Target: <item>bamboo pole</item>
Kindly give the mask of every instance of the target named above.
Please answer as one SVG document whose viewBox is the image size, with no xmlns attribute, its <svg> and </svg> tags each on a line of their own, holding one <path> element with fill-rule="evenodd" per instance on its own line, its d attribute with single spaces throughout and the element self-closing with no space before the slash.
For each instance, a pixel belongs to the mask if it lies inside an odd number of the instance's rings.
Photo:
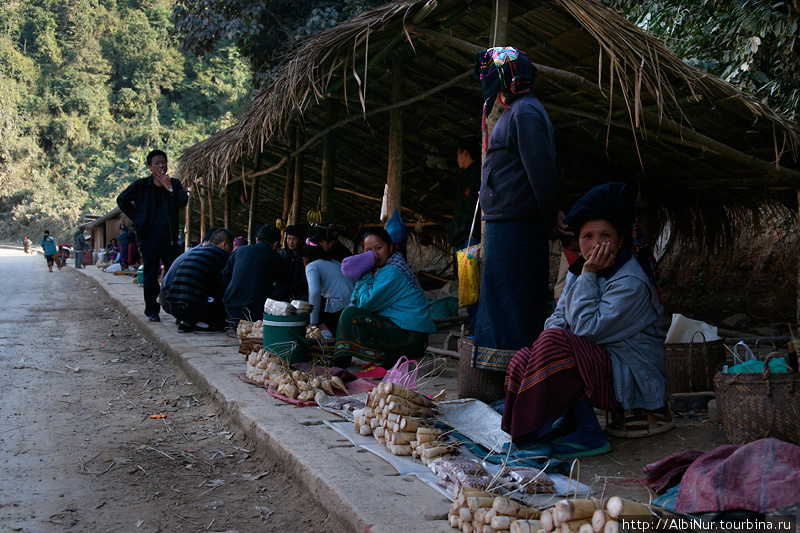
<svg viewBox="0 0 800 533">
<path fill-rule="evenodd" d="M 209 228 L 215 227 L 214 212 L 213 190 L 212 186 L 207 188 L 208 206 L 208 210 Z"/>
<path fill-rule="evenodd" d="M 303 197 L 303 184 L 304 162 L 304 155 L 300 154 L 295 159 L 294 187 L 293 194 L 291 211 L 290 212 L 288 225 L 295 225 L 299 223 Z M 302 142 L 303 136 L 302 132 L 298 128 L 296 135 L 296 141 L 298 144 Z"/>
<path fill-rule="evenodd" d="M 294 158 L 290 157 L 288 166 L 287 164 L 284 192 L 284 199 L 281 217 L 284 221 L 288 219 L 291 206 L 291 200 L 293 187 L 294 171 Z M 295 148 L 296 138 L 296 129 L 291 126 L 288 136 L 290 149 Z M 281 161 L 286 161 L 286 157 Z"/>
<path fill-rule="evenodd" d="M 253 181 L 251 192 L 248 223 L 248 242 L 253 242 L 256 231 L 256 222 L 258 214 L 258 202 L 260 177 L 255 177 Z"/>
<path fill-rule="evenodd" d="M 200 234 L 199 242 L 201 242 L 206 230 L 205 224 L 206 220 L 206 208 L 204 200 L 202 193 L 198 190 L 198 200 L 200 204 L 200 224 L 199 228 Z"/>
<path fill-rule="evenodd" d="M 492 47 L 503 46 L 507 46 L 508 38 L 509 7 L 508 0 L 496 0 L 493 11 L 492 32 L 493 36 L 492 43 Z"/>
<path fill-rule="evenodd" d="M 335 161 L 336 141 L 335 136 L 328 132 L 323 138 L 323 150 L 321 172 L 321 211 L 325 214 L 326 220 L 330 221 L 335 220 L 335 204 L 333 200 L 335 183 Z M 335 102 L 330 98 L 327 105 L 328 123 L 334 122 L 337 114 L 337 107 Z"/>
<path fill-rule="evenodd" d="M 189 191 L 189 196 L 187 204 L 185 208 L 185 217 L 184 240 L 184 251 L 187 251 L 191 246 L 191 231 L 192 227 L 191 223 L 192 219 L 191 212 L 192 214 L 192 198 L 191 191 Z"/>
<path fill-rule="evenodd" d="M 389 149 L 387 175 L 388 192 L 387 197 L 387 216 L 390 218 L 396 209 L 400 210 L 401 204 L 403 161 L 403 108 L 397 108 L 390 111 L 389 140 Z M 392 57 L 392 102 L 401 102 L 404 95 L 404 83 L 405 77 L 403 56 L 398 53 Z"/>
<path fill-rule="evenodd" d="M 798 265 L 798 281 L 796 297 L 797 305 L 796 324 L 800 324 L 800 265 Z M 800 187 L 797 192 L 798 196 L 798 219 L 797 224 L 800 229 Z M 794 347 L 797 349 L 797 346 Z"/>
<path fill-rule="evenodd" d="M 223 224 L 225 228 L 230 229 L 230 222 L 231 200 L 230 193 L 227 187 L 224 192 L 224 203 Z"/>
</svg>

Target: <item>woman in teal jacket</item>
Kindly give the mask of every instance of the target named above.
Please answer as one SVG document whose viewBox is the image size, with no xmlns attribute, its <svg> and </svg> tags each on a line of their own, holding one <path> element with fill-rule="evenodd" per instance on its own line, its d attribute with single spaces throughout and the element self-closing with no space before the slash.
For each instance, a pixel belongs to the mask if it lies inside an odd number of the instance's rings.
<svg viewBox="0 0 800 533">
<path fill-rule="evenodd" d="M 426 298 L 418 280 L 400 253 L 396 251 L 387 232 L 383 228 L 366 232 L 364 239 L 365 251 L 374 253 L 374 265 L 370 271 L 364 274 L 356 284 L 351 299 L 352 305 L 344 309 L 338 323 L 334 359 L 345 364 L 351 356 L 370 362 L 393 365 L 400 356 L 414 357 L 422 355 L 427 345 L 428 335 L 436 330 L 431 320 Z"/>
<path fill-rule="evenodd" d="M 54 264 L 54 258 L 57 253 L 57 246 L 54 238 L 50 234 L 49 230 L 46 230 L 42 239 L 41 240 L 40 244 L 43 249 L 48 267 L 50 272 L 52 272 L 53 262 Z M 61 266 L 59 263 L 58 267 L 60 270 Z"/>
</svg>

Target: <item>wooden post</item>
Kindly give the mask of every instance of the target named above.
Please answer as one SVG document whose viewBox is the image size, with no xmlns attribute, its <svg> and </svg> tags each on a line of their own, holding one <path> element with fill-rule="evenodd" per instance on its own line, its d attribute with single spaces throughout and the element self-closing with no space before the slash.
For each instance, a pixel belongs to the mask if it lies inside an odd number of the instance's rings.
<svg viewBox="0 0 800 533">
<path fill-rule="evenodd" d="M 323 148 L 321 172 L 321 211 L 324 213 L 326 222 L 335 220 L 334 205 L 333 199 L 335 182 L 335 157 L 336 143 L 335 136 L 331 133 L 327 133 L 323 138 Z M 337 108 L 334 100 L 329 100 L 327 108 L 328 119 L 328 123 L 331 124 L 335 122 L 337 117 Z"/>
<path fill-rule="evenodd" d="M 255 177 L 253 181 L 251 193 L 248 224 L 248 242 L 253 242 L 256 230 L 256 223 L 258 212 L 258 202 L 260 177 Z"/>
<path fill-rule="evenodd" d="M 304 154 L 300 154 L 295 159 L 295 165 L 294 184 L 292 204 L 288 225 L 295 225 L 299 223 L 301 214 L 303 195 Z M 302 131 L 298 129 L 296 133 L 296 146 L 300 146 L 303 141 L 303 135 Z"/>
<path fill-rule="evenodd" d="M 508 41 L 508 33 L 509 7 L 508 0 L 496 0 L 493 16 L 491 32 L 493 36 L 492 41 L 492 46 L 495 47 L 501 46 L 502 47 L 509 46 Z"/>
<path fill-rule="evenodd" d="M 185 208 L 185 217 L 184 240 L 184 251 L 187 251 L 191 246 L 191 226 L 192 216 L 191 218 L 192 201 L 191 188 L 188 192 L 189 194 L 189 198 L 187 204 Z"/>
<path fill-rule="evenodd" d="M 198 186 L 198 200 L 200 204 L 200 216 L 199 237 L 198 242 L 201 243 L 204 236 L 206 232 L 206 228 L 205 224 L 206 220 L 206 208 L 204 199 L 202 194 Z"/>
<path fill-rule="evenodd" d="M 387 200 L 387 216 L 391 217 L 395 209 L 401 209 L 401 199 L 403 164 L 403 108 L 397 108 L 390 111 L 389 139 L 389 148 L 387 178 L 388 189 Z M 404 88 L 404 63 L 402 55 L 398 53 L 393 56 L 392 63 L 392 101 L 397 102 L 403 100 Z"/>
<path fill-rule="evenodd" d="M 796 298 L 797 298 L 797 307 L 796 324 L 800 325 L 800 266 L 799 264 L 798 277 L 798 282 Z M 798 189 L 798 227 L 800 227 L 800 189 Z M 795 346 L 795 350 L 799 347 Z"/>
<path fill-rule="evenodd" d="M 291 204 L 291 200 L 293 187 L 294 169 L 294 158 L 289 158 L 289 159 L 286 169 L 286 176 L 284 194 L 284 200 L 281 218 L 285 221 L 288 220 Z M 289 140 L 289 146 L 290 152 L 294 150 L 296 146 L 296 130 L 294 126 L 292 126 L 288 134 Z"/>
<path fill-rule="evenodd" d="M 231 199 L 229 189 L 230 188 L 226 187 L 224 193 L 224 203 L 223 224 L 225 228 L 230 229 L 230 221 Z"/>
<path fill-rule="evenodd" d="M 213 191 L 213 187 L 209 186 L 207 189 L 208 205 L 208 210 L 209 228 L 215 227 L 214 212 Z"/>
</svg>

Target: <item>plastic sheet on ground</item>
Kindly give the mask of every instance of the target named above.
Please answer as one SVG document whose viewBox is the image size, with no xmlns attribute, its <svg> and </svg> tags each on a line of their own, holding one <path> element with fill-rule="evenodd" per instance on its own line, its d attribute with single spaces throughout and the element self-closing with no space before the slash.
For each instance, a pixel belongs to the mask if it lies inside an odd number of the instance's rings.
<svg viewBox="0 0 800 533">
<path fill-rule="evenodd" d="M 500 451 L 504 443 L 510 442 L 510 435 L 500 429 L 502 416 L 485 403 L 476 399 L 468 398 L 456 400 L 437 402 L 437 408 L 446 420 L 447 424 L 460 433 L 468 437 L 473 441 L 496 453 Z"/>
<path fill-rule="evenodd" d="M 454 500 L 454 495 L 442 486 L 443 481 L 427 467 L 419 461 L 410 456 L 395 456 L 388 451 L 385 445 L 378 443 L 372 435 L 363 436 L 355 432 L 351 422 L 338 422 L 324 421 L 326 425 L 347 439 L 355 446 L 363 448 L 382 458 L 390 464 L 402 475 L 413 475 L 450 500 Z M 566 496 L 570 494 L 587 495 L 592 492 L 591 487 L 570 479 L 566 476 L 559 474 L 547 474 L 554 482 L 555 494 L 547 494 L 529 495 L 523 498 L 527 503 L 539 507 L 548 505 L 554 496 Z M 493 474 L 497 473 L 502 466 L 483 463 L 488 471 Z M 479 461 L 483 460 L 462 447 L 460 454 Z M 480 407 L 476 408 L 467 404 L 468 409 L 474 408 L 475 412 L 480 412 Z M 439 402 L 439 407 L 444 403 L 458 404 L 462 402 Z M 457 404 L 454 408 L 458 410 Z"/>
</svg>

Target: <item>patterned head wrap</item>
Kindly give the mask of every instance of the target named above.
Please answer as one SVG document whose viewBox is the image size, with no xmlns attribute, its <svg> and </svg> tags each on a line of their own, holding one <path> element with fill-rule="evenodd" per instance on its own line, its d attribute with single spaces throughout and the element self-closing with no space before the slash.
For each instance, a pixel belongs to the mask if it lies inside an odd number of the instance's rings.
<svg viewBox="0 0 800 533">
<path fill-rule="evenodd" d="M 485 124 L 486 117 L 490 112 L 498 94 L 502 90 L 508 90 L 514 95 L 519 96 L 530 93 L 537 71 L 536 67 L 531 63 L 526 54 L 513 47 L 494 47 L 475 54 L 474 77 L 480 79 L 484 101 L 483 112 L 483 132 L 487 132 Z M 487 139 L 485 146 L 489 144 Z"/>
</svg>

